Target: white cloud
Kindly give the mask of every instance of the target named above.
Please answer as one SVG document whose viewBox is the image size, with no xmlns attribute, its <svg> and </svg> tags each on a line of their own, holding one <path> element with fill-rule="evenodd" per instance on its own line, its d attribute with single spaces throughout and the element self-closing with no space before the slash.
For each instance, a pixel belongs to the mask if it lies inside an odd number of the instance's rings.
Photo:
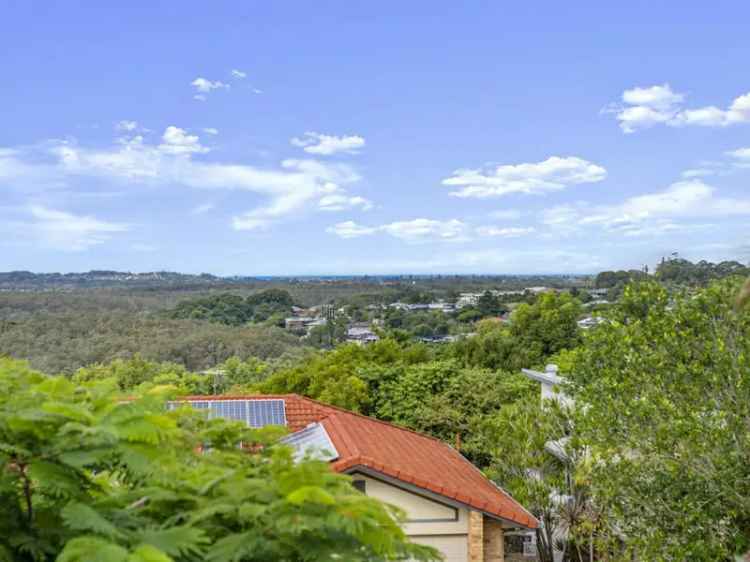
<svg viewBox="0 0 750 562">
<path fill-rule="evenodd" d="M 115 126 L 115 130 L 123 132 L 131 132 L 135 131 L 139 129 L 139 125 L 136 121 L 124 120 L 120 120 Z"/>
<path fill-rule="evenodd" d="M 352 238 L 370 235 L 381 232 L 402 240 L 409 242 L 442 241 L 458 241 L 467 239 L 467 225 L 456 219 L 442 221 L 423 218 L 418 218 L 413 220 L 393 222 L 377 226 L 366 226 L 350 221 L 340 223 L 328 228 L 327 232 L 335 234 L 343 238 Z"/>
<path fill-rule="evenodd" d="M 159 145 L 159 149 L 165 153 L 177 155 L 197 153 L 207 153 L 209 149 L 201 145 L 198 135 L 190 135 L 185 130 L 175 126 L 168 126 L 165 131 L 162 137 L 162 144 Z"/>
<path fill-rule="evenodd" d="M 212 127 L 208 127 L 203 129 L 203 132 L 210 135 L 218 135 L 219 133 L 218 129 Z"/>
<path fill-rule="evenodd" d="M 345 221 L 327 228 L 326 232 L 334 234 L 345 239 L 349 239 L 374 234 L 379 230 L 378 227 L 369 227 L 357 224 L 353 221 Z"/>
<path fill-rule="evenodd" d="M 607 173 L 604 168 L 578 157 L 561 157 L 553 156 L 544 161 L 536 163 L 524 163 L 516 165 L 502 165 L 482 170 L 462 169 L 455 171 L 452 176 L 443 180 L 442 185 L 460 188 L 450 194 L 454 196 L 465 198 L 484 198 L 501 196 L 511 193 L 535 194 L 562 190 L 571 185 L 600 182 L 606 178 Z"/>
<path fill-rule="evenodd" d="M 668 83 L 644 88 L 637 87 L 623 92 L 621 105 L 616 104 L 605 109 L 604 113 L 614 113 L 624 133 L 632 133 L 661 123 L 672 127 L 691 126 L 722 127 L 734 124 L 750 122 L 750 93 L 738 96 L 726 110 L 715 106 L 708 106 L 696 108 L 683 108 L 685 95 L 673 91 Z"/>
<path fill-rule="evenodd" d="M 734 166 L 742 168 L 750 167 L 750 146 L 745 148 L 741 148 L 728 152 L 727 154 L 734 159 Z"/>
<path fill-rule="evenodd" d="M 246 72 L 236 69 L 232 69 L 231 72 L 231 76 L 234 78 L 239 79 L 243 79 L 247 77 L 247 76 Z"/>
<path fill-rule="evenodd" d="M 89 216 L 81 216 L 57 210 L 50 209 L 40 205 L 32 205 L 28 210 L 31 218 L 29 222 L 22 224 L 43 244 L 54 249 L 65 251 L 83 251 L 109 240 L 113 233 L 125 232 L 129 229 L 128 225 L 103 221 Z"/>
<path fill-rule="evenodd" d="M 211 81 L 202 77 L 198 77 L 190 84 L 195 88 L 197 92 L 205 94 L 209 93 L 213 90 L 220 89 L 229 89 L 230 85 L 223 83 L 220 81 Z"/>
<path fill-rule="evenodd" d="M 84 148 L 72 141 L 44 143 L 32 148 L 0 150 L 0 183 L 19 190 L 29 184 L 64 188 L 86 177 L 129 186 L 136 182 L 155 187 L 185 186 L 189 188 L 235 190 L 255 193 L 264 199 L 252 209 L 235 217 L 232 223 L 235 229 L 244 230 L 267 227 L 275 222 L 306 211 L 339 206 L 345 208 L 368 208 L 371 204 L 363 198 L 348 194 L 346 187 L 359 181 L 360 177 L 353 168 L 345 164 L 305 159 L 288 159 L 275 166 L 262 168 L 235 162 L 205 162 L 198 157 L 209 149 L 201 145 L 199 138 L 178 127 L 170 126 L 165 131 L 159 144 L 146 143 L 141 136 L 118 140 L 111 148 Z M 344 205 L 338 200 L 319 200 L 334 194 L 347 198 Z"/>
<path fill-rule="evenodd" d="M 669 84 L 665 84 L 643 88 L 638 87 L 625 91 L 622 96 L 623 102 L 633 106 L 642 106 L 660 110 L 666 110 L 680 103 L 684 100 L 684 95 L 673 92 Z"/>
<path fill-rule="evenodd" d="M 313 132 L 306 132 L 302 138 L 295 137 L 291 139 L 290 143 L 295 146 L 303 148 L 305 152 L 320 155 L 330 155 L 341 153 L 357 154 L 359 150 L 365 146 L 365 139 L 359 135 L 343 136 L 337 136 L 329 135 Z"/>
<path fill-rule="evenodd" d="M 198 101 L 205 101 L 207 100 L 207 96 L 202 94 L 197 94 L 193 96 L 194 99 Z"/>
<path fill-rule="evenodd" d="M 688 179 L 711 176 L 716 174 L 716 170 L 705 168 L 698 168 L 694 169 L 690 169 L 686 170 L 681 173 L 682 177 Z"/>
<path fill-rule="evenodd" d="M 492 237 L 513 238 L 523 236 L 529 234 L 534 233 L 536 229 L 532 227 L 506 227 L 482 226 L 475 229 L 476 234 L 482 237 Z"/>
<path fill-rule="evenodd" d="M 697 226 L 678 223 L 678 219 L 720 219 L 729 217 L 750 215 L 750 199 L 727 198 L 718 196 L 715 188 L 698 179 L 678 181 L 662 191 L 630 197 L 619 205 L 591 206 L 586 204 L 557 206 L 544 211 L 542 215 L 542 223 L 556 230 L 578 229 L 593 225 L 629 236 L 662 233 Z"/>
<path fill-rule="evenodd" d="M 738 149 L 728 152 L 729 155 L 735 158 L 746 160 L 750 160 L 750 147 L 742 148 Z"/>
</svg>

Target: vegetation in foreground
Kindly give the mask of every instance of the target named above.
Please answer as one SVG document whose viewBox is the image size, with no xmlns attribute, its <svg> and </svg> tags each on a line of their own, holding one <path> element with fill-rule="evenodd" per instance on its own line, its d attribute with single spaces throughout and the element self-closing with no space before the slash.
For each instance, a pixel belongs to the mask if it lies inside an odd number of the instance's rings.
<svg viewBox="0 0 750 562">
<path fill-rule="evenodd" d="M 290 450 L 273 444 L 282 428 L 252 430 L 239 423 L 221 419 L 207 420 L 188 408 L 166 412 L 163 393 L 154 392 L 123 402 L 111 380 L 76 384 L 63 377 L 49 377 L 30 370 L 24 363 L 0 358 L 0 561 L 119 562 L 321 560 L 381 561 L 410 559 L 437 560 L 433 550 L 409 543 L 398 525 L 402 514 L 356 491 L 345 476 L 333 474 L 325 463 L 313 461 L 293 462 Z M 210 452 L 199 452 L 208 445 Z"/>
</svg>

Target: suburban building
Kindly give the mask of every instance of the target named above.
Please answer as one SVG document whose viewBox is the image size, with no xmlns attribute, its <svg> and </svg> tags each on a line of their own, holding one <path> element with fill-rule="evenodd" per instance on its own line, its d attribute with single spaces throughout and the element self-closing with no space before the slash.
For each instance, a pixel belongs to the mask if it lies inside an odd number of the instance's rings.
<svg viewBox="0 0 750 562">
<path fill-rule="evenodd" d="M 456 450 L 440 441 L 401 427 L 296 395 L 259 396 L 195 396 L 181 399 L 196 408 L 208 410 L 209 415 L 241 420 L 253 427 L 275 424 L 287 426 L 291 432 L 283 441 L 294 448 L 296 457 L 312 456 L 330 462 L 332 470 L 352 476 L 354 486 L 364 493 L 399 507 L 408 515 L 404 531 L 416 542 L 440 549 L 447 562 L 505 562 L 504 534 L 538 527 L 538 521 L 508 494 L 489 480 Z"/>
<path fill-rule="evenodd" d="M 577 325 L 582 329 L 589 329 L 597 326 L 605 321 L 605 319 L 601 317 L 595 316 L 588 316 L 584 318 L 577 321 Z"/>
<path fill-rule="evenodd" d="M 289 331 L 300 335 L 309 333 L 309 332 L 313 327 L 326 325 L 327 321 L 324 317 L 299 316 L 295 316 L 293 317 L 289 317 L 285 319 L 285 328 Z"/>
<path fill-rule="evenodd" d="M 379 340 L 379 336 L 370 329 L 369 324 L 354 324 L 348 327 L 347 332 L 346 341 L 350 343 L 355 343 L 360 345 L 364 345 L 375 342 Z"/>
</svg>

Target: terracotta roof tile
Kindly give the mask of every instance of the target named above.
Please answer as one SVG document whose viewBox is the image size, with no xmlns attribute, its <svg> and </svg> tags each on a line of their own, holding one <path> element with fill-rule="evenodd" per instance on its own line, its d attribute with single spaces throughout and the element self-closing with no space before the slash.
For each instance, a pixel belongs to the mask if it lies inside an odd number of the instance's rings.
<svg viewBox="0 0 750 562">
<path fill-rule="evenodd" d="M 339 458 L 332 463 L 333 470 L 347 472 L 361 466 L 467 505 L 472 508 L 526 527 L 537 528 L 538 521 L 507 493 L 490 481 L 464 457 L 450 446 L 438 440 L 395 425 L 296 395 L 201 396 L 186 397 L 181 399 L 221 400 L 244 399 L 284 399 L 288 427 L 293 433 L 316 421 L 323 424 L 339 454 Z"/>
</svg>

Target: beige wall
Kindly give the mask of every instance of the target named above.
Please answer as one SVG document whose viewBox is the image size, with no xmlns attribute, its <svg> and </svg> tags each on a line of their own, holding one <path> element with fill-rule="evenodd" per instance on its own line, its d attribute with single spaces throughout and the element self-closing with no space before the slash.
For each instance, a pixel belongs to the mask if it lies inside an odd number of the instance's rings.
<svg viewBox="0 0 750 562">
<path fill-rule="evenodd" d="M 468 531 L 468 509 L 453 507 L 416 494 L 362 474 L 353 474 L 354 480 L 364 480 L 367 495 L 378 499 L 401 508 L 407 514 L 407 521 L 404 527 L 405 532 L 411 536 L 448 535 L 466 535 Z"/>
<path fill-rule="evenodd" d="M 503 532 L 501 523 L 485 516 L 480 512 L 461 507 L 454 507 L 375 478 L 362 474 L 354 473 L 352 478 L 365 481 L 366 494 L 400 508 L 408 515 L 404 529 L 414 542 L 435 547 L 445 556 L 445 562 L 503 562 Z"/>
<path fill-rule="evenodd" d="M 445 562 L 503 562 L 503 528 L 500 522 L 485 516 L 480 512 L 461 507 L 455 507 L 384 481 L 362 474 L 352 474 L 354 480 L 365 480 L 365 494 L 401 508 L 406 514 L 407 518 L 403 531 L 415 542 L 437 548 L 445 558 Z"/>
</svg>

